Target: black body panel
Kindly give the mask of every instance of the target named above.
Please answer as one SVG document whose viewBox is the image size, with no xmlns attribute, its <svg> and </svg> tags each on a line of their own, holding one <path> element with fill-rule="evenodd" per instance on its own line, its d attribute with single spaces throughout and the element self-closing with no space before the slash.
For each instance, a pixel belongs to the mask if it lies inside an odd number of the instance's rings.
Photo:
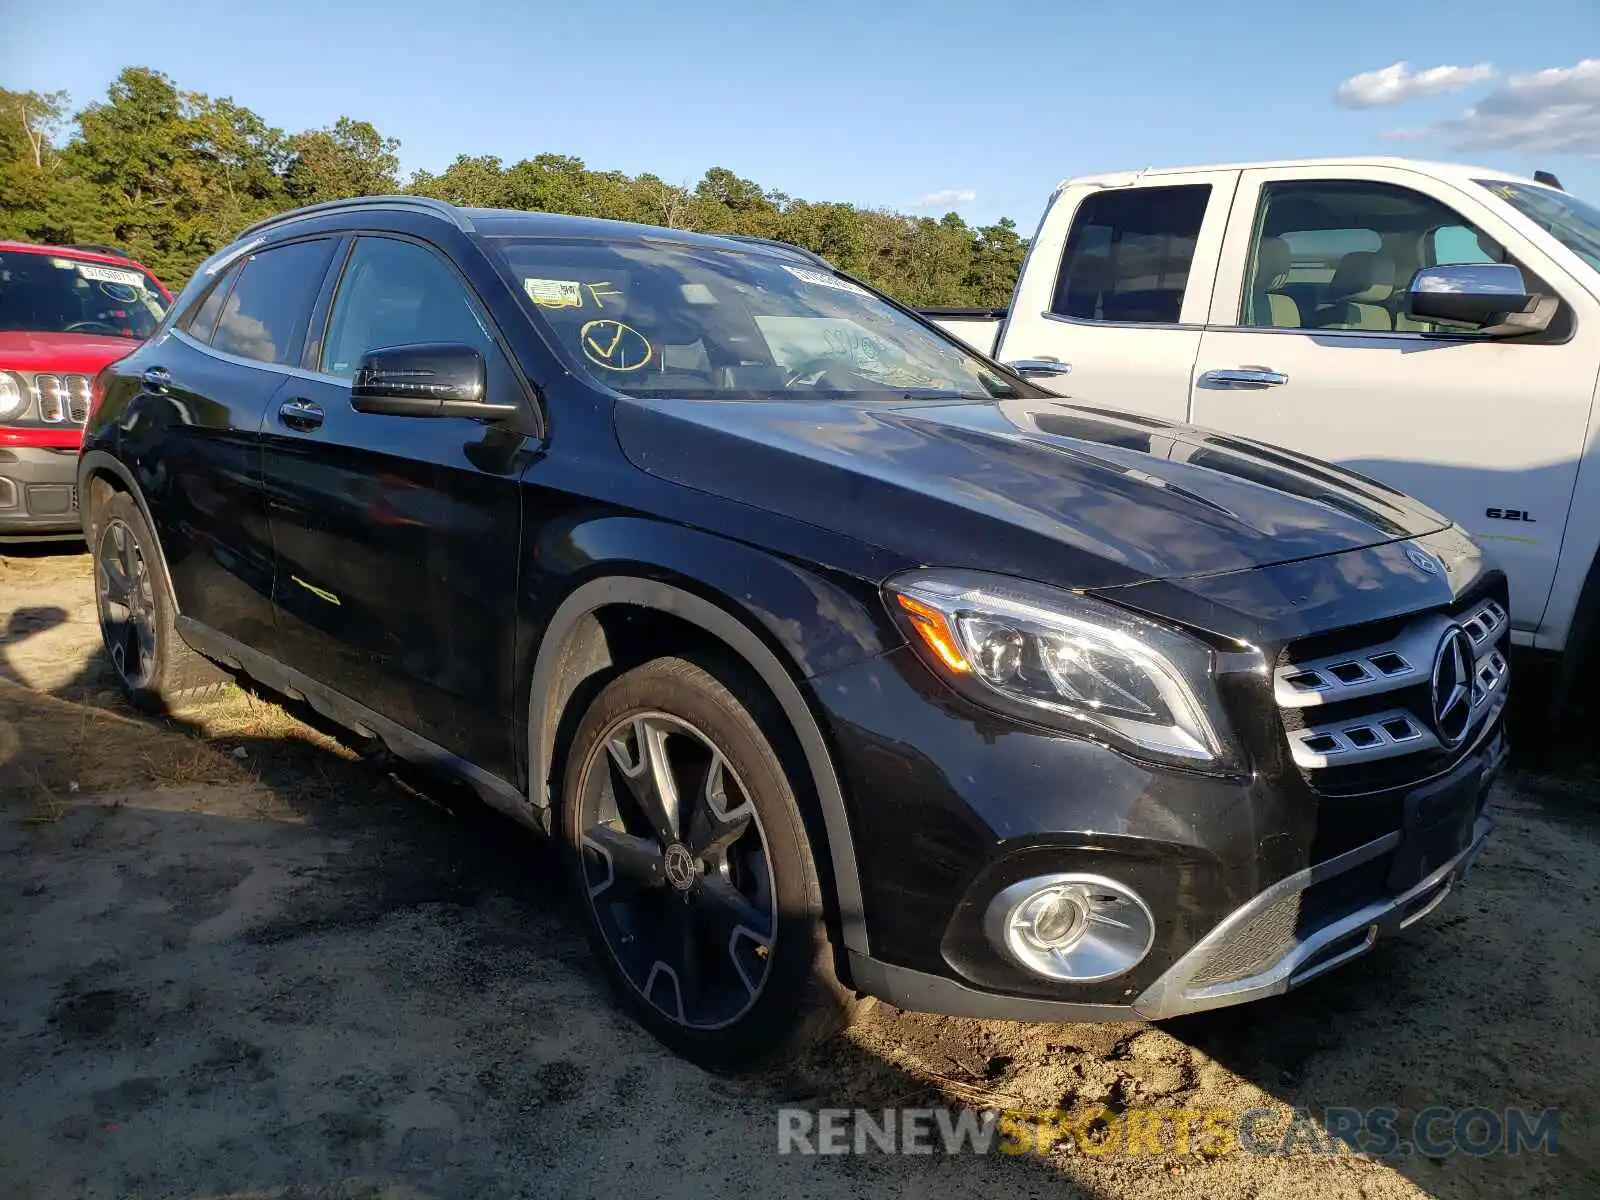
<svg viewBox="0 0 1600 1200">
<path fill-rule="evenodd" d="M 1270 670 L 1299 641 L 1455 609 L 1468 597 L 1503 595 L 1504 579 L 1444 518 L 1383 486 L 1298 455 L 1164 422 L 1068 405 L 1017 379 L 1018 398 L 857 403 L 818 399 L 631 399 L 569 372 L 542 337 L 532 304 L 483 235 L 518 228 L 601 237 L 608 223 L 454 209 L 454 218 L 398 202 L 327 209 L 249 234 L 249 253 L 313 233 L 338 242 L 290 363 L 269 364 L 220 353 L 176 328 L 230 250 L 206 266 L 153 340 L 103 373 L 104 399 L 90 418 L 76 484 L 101 480 L 133 493 L 149 515 L 167 563 L 184 634 L 196 646 L 416 756 L 447 765 L 517 816 L 547 826 L 563 738 L 643 611 L 647 654 L 672 654 L 682 626 L 752 662 L 795 729 L 809 781 L 797 790 L 822 862 L 834 931 L 856 962 L 901 970 L 883 994 L 909 987 L 988 1013 L 973 995 L 1088 1006 L 1116 1015 L 1229 915 L 1275 884 L 1401 832 L 1416 780 L 1328 798 L 1293 760 Z M 1185 770 L 985 708 L 946 685 L 889 615 L 882 585 L 902 571 L 933 566 L 981 569 L 1093 595 L 1194 635 L 1214 657 L 1216 686 L 1237 751 L 1226 770 Z M 346 378 L 321 370 L 331 304 L 349 245 L 374 232 L 428 245 L 460 274 L 505 360 L 489 391 L 520 406 L 509 421 L 356 413 Z M 1070 869 L 1127 880 L 1155 910 L 1156 946 L 1131 973 L 1073 988 L 1030 976 L 994 950 L 980 926 L 986 897 L 1015 879 Z M 1442 768 L 1492 777 L 1500 735 L 1496 717 Z M 656 230 L 647 235 L 717 245 L 716 239 Z"/>
</svg>

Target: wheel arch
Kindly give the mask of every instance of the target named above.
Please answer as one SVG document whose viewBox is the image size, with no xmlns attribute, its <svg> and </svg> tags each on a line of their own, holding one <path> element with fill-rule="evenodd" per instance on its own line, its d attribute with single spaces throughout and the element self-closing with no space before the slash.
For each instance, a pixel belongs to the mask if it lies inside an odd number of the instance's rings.
<svg viewBox="0 0 1600 1200">
<path fill-rule="evenodd" d="M 125 464 L 107 451 L 95 449 L 85 451 L 80 458 L 77 469 L 77 487 L 80 500 L 80 518 L 83 524 L 85 539 L 92 554 L 94 548 L 90 526 L 96 506 L 97 488 L 102 485 L 129 495 L 138 508 L 165 567 L 166 555 L 161 542 L 159 528 L 154 519 L 142 490 Z M 169 568 L 162 571 L 168 600 L 175 615 L 181 615 Z"/>
<path fill-rule="evenodd" d="M 682 586 L 656 578 L 615 573 L 590 580 L 572 590 L 557 607 L 542 636 L 531 676 L 527 727 L 529 798 L 547 824 L 553 810 L 558 733 L 585 684 L 602 677 L 614 664 L 605 614 L 620 608 L 641 610 L 685 625 L 737 657 L 760 679 L 793 731 L 806 767 L 816 807 L 813 835 L 822 839 L 819 867 L 828 894 L 825 898 L 845 950 L 868 954 L 859 876 L 842 788 L 833 756 L 822 730 L 791 671 L 762 635 L 721 605 Z"/>
</svg>

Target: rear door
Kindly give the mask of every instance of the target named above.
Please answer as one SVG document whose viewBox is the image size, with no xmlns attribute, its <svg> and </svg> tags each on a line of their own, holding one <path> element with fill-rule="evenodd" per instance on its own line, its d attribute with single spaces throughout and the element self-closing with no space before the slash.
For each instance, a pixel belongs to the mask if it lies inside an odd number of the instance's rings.
<svg viewBox="0 0 1600 1200">
<path fill-rule="evenodd" d="M 335 240 L 324 236 L 267 247 L 231 264 L 169 330 L 112 369 L 138 392 L 121 423 L 121 455 L 133 468 L 152 513 L 180 610 L 185 616 L 255 648 L 271 652 L 274 623 L 272 604 L 273 553 L 261 491 L 260 430 L 262 418 L 300 356 L 309 315 L 333 253 Z"/>
<path fill-rule="evenodd" d="M 1085 183 L 1069 186 L 1055 198 L 1036 237 L 995 356 L 1003 362 L 1054 359 L 1063 365 L 1057 375 L 1031 374 L 1036 383 L 1076 401 L 1180 420 L 1186 416 L 1190 378 L 1210 300 L 1216 265 L 1238 171 L 1166 173 L 1138 186 Z"/>
<path fill-rule="evenodd" d="M 363 354 L 374 348 L 424 342 L 460 342 L 476 346 L 485 357 L 490 397 L 523 396 L 523 388 L 482 306 L 458 271 L 432 246 L 396 235 L 364 234 L 356 238 L 325 298 L 326 328 L 306 352 L 303 372 L 275 399 L 264 420 L 264 476 L 278 566 L 275 595 L 284 663 L 479 767 L 512 779 L 512 679 L 520 506 L 517 476 L 529 459 L 521 434 L 465 418 L 420 418 L 357 413 L 350 405 L 350 381 Z"/>
<path fill-rule="evenodd" d="M 1346 466 L 1423 500 L 1482 539 L 1510 576 L 1513 626 L 1525 636 L 1538 628 L 1553 582 L 1600 364 L 1600 307 L 1562 268 L 1517 233 L 1491 205 L 1445 181 L 1405 169 L 1365 165 L 1351 168 L 1289 167 L 1244 171 L 1226 240 L 1212 314 L 1196 364 L 1192 408 L 1194 423 L 1281 445 Z M 1533 288 L 1562 298 L 1562 310 L 1545 335 L 1495 341 L 1414 321 L 1405 315 L 1405 290 L 1416 269 L 1440 263 L 1515 261 Z"/>
</svg>

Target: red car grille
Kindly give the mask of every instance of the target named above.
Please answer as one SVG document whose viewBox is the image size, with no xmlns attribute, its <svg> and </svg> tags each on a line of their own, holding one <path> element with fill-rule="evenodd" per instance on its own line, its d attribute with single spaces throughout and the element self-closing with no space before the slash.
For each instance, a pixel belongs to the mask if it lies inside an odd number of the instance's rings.
<svg viewBox="0 0 1600 1200">
<path fill-rule="evenodd" d="M 40 419 L 49 424 L 71 423 L 81 425 L 86 422 L 90 405 L 91 379 L 85 375 L 36 374 L 31 381 L 32 392 Z"/>
</svg>

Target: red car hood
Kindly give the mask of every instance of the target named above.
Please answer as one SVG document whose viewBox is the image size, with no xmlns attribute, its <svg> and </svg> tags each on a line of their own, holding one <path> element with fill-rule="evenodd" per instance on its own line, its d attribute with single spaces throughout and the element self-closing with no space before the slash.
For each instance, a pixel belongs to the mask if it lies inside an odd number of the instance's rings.
<svg viewBox="0 0 1600 1200">
<path fill-rule="evenodd" d="M 137 339 L 78 333 L 0 332 L 0 368 L 17 371 L 70 373 L 94 375 L 103 367 L 130 353 L 141 345 Z"/>
</svg>

